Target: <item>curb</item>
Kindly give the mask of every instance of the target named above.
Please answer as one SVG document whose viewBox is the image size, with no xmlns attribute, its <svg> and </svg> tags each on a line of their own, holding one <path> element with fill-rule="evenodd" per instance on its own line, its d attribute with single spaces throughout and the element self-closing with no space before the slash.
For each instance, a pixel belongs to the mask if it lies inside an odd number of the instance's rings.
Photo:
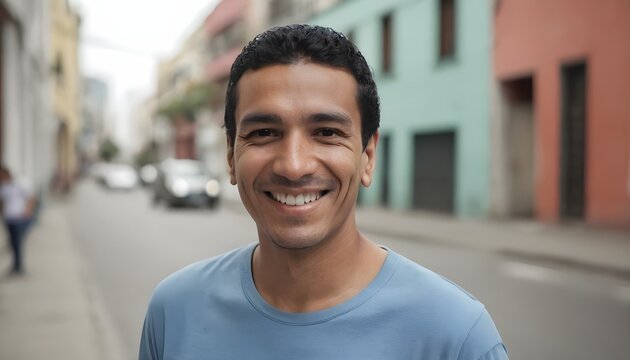
<svg viewBox="0 0 630 360">
<path fill-rule="evenodd" d="M 567 254 L 559 254 L 560 250 L 549 251 L 542 247 L 535 244 L 530 244 L 526 247 L 522 245 L 518 246 L 510 246 L 510 242 L 504 241 L 492 241 L 488 240 L 468 242 L 453 239 L 448 236 L 436 236 L 435 232 L 418 230 L 412 231 L 406 229 L 422 229 L 422 222 L 432 222 L 430 215 L 415 214 L 411 212 L 397 213 L 396 211 L 376 210 L 387 215 L 377 217 L 378 222 L 370 222 L 370 219 L 364 219 L 360 212 L 369 212 L 375 209 L 367 208 L 359 209 L 357 211 L 357 226 L 366 233 L 381 236 L 390 236 L 412 241 L 429 243 L 444 246 L 450 246 L 494 253 L 509 257 L 521 259 L 532 262 L 551 263 L 609 276 L 625 279 L 630 279 L 630 260 L 627 267 L 620 266 L 612 261 L 601 261 L 585 259 L 589 256 L 578 257 Z M 245 215 L 248 215 L 239 199 L 231 198 L 225 198 L 223 202 L 226 209 Z M 481 222 L 485 229 L 503 231 L 508 230 L 501 223 Z M 387 220 L 387 216 L 395 216 L 399 222 L 404 225 L 396 227 L 393 223 Z M 466 227 L 466 223 L 456 219 L 446 218 L 448 222 Z M 583 242 L 576 242 L 570 245 L 576 247 L 583 246 Z M 630 240 L 628 240 L 627 250 L 630 258 Z M 588 256 L 588 249 L 580 250 Z M 374 218 L 374 213 L 365 217 Z M 555 230 L 565 231 L 560 226 Z M 471 228 L 472 232 L 481 230 Z M 436 220 L 436 223 L 443 222 L 443 220 Z M 538 225 L 546 225 L 541 223 L 534 223 Z M 445 221 L 443 227 L 448 226 Z M 570 229 L 566 229 L 567 234 Z M 540 236 L 535 234 L 531 236 Z"/>
</svg>

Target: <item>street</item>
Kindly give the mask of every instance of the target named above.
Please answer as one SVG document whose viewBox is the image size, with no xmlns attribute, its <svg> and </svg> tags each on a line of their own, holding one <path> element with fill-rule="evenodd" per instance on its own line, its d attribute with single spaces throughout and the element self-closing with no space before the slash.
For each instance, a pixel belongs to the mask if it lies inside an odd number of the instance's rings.
<svg viewBox="0 0 630 360">
<path fill-rule="evenodd" d="M 485 304 L 492 316 L 507 346 L 511 359 L 626 359 L 630 351 L 630 280 L 610 275 L 591 273 L 577 267 L 548 263 L 533 263 L 517 258 L 414 239 L 401 239 L 367 233 L 372 240 L 386 246 L 459 284 Z M 257 240 L 253 220 L 236 204 L 221 205 L 217 211 L 202 209 L 172 209 L 162 206 L 152 207 L 148 191 L 138 188 L 130 192 L 110 192 L 89 181 L 82 181 L 71 197 L 70 216 L 73 233 L 88 272 L 86 276 L 93 281 L 117 332 L 128 359 L 136 358 L 138 343 L 147 302 L 155 285 L 168 274 L 192 262 L 213 256 Z"/>
</svg>

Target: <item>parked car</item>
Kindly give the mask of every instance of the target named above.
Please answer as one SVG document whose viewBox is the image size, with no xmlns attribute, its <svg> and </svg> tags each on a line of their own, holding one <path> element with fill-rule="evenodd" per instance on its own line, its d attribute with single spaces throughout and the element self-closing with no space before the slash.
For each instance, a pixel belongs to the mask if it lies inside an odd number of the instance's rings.
<svg viewBox="0 0 630 360">
<path fill-rule="evenodd" d="M 98 169 L 97 173 L 95 175 L 98 181 L 103 185 L 109 189 L 116 190 L 130 190 L 137 186 L 138 182 L 138 176 L 135 170 L 132 166 L 124 164 L 101 164 Z"/>
<path fill-rule="evenodd" d="M 157 177 L 153 184 L 153 203 L 157 204 L 162 201 L 166 202 L 170 206 L 203 206 L 214 207 L 219 203 L 220 189 L 220 182 L 208 172 L 201 162 L 193 160 L 175 159 L 169 159 L 162 162 L 157 168 Z"/>
</svg>

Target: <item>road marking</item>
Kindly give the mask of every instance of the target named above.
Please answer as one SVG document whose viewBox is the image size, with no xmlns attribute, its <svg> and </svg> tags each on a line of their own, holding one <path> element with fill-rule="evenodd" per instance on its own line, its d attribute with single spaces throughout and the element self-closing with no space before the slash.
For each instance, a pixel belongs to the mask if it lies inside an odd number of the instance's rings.
<svg viewBox="0 0 630 360">
<path fill-rule="evenodd" d="M 503 264 L 503 273 L 510 277 L 522 279 L 539 282 L 554 282 L 556 276 L 555 272 L 550 269 L 545 267 L 522 263 L 514 262 L 507 262 Z"/>
</svg>

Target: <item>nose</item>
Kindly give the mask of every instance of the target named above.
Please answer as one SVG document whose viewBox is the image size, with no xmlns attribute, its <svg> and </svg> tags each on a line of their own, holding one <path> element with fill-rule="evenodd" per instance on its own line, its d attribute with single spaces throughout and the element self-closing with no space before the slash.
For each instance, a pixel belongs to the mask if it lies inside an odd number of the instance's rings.
<svg viewBox="0 0 630 360">
<path fill-rule="evenodd" d="M 293 181 L 297 181 L 306 176 L 314 174 L 317 166 L 317 162 L 315 156 L 315 150 L 312 144 L 310 144 L 307 137 L 297 133 L 292 133 L 284 136 L 282 140 L 282 146 L 278 147 L 278 153 L 275 158 L 272 169 L 275 174 L 286 178 Z"/>
</svg>

